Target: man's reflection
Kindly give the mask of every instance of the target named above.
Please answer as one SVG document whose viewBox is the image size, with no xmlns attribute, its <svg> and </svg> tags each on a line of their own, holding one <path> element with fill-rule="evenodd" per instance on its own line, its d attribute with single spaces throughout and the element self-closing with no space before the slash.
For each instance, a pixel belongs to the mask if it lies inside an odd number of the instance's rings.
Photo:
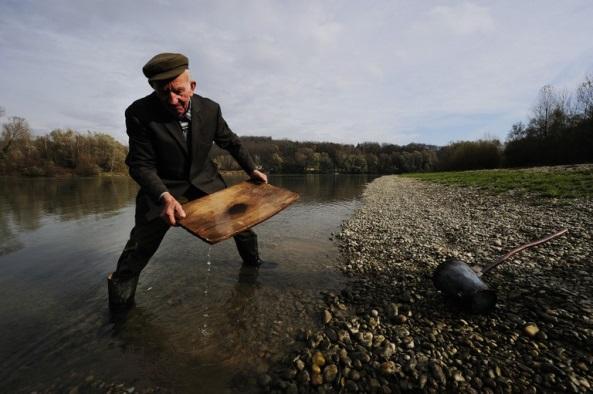
<svg viewBox="0 0 593 394">
<path fill-rule="evenodd" d="M 253 301 L 258 289 L 262 286 L 258 279 L 260 269 L 256 267 L 242 266 L 239 271 L 237 282 L 231 292 L 231 295 L 227 301 L 225 306 L 226 310 L 230 312 L 229 316 L 231 321 L 235 321 L 239 323 L 246 323 L 242 320 L 252 314 L 244 315 L 244 312 L 249 310 L 252 312 L 257 312 L 251 308 L 258 306 L 257 303 Z"/>
</svg>

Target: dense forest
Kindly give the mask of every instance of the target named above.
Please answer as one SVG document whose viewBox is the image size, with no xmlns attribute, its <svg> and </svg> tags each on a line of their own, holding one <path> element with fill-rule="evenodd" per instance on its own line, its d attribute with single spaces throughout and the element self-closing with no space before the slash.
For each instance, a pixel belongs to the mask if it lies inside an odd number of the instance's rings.
<svg viewBox="0 0 593 394">
<path fill-rule="evenodd" d="M 364 173 L 385 174 L 413 172 L 482 169 L 505 167 L 568 164 L 593 162 L 593 76 L 589 76 L 578 87 L 574 95 L 558 90 L 549 85 L 541 88 L 531 116 L 526 123 L 520 122 L 513 125 L 504 144 L 495 139 L 453 142 L 443 147 L 421 144 L 398 145 L 369 142 L 352 145 L 327 142 L 298 142 L 287 140 L 275 140 L 270 137 L 241 137 L 244 143 L 258 164 L 271 173 Z M 33 136 L 27 121 L 19 117 L 9 117 L 2 124 L 0 139 L 0 175 L 51 176 L 69 174 L 89 176 L 105 173 L 126 173 L 125 158 L 128 148 L 107 134 L 56 129 L 44 136 Z M 211 157 L 221 170 L 239 170 L 238 165 L 227 153 L 215 146 Z M 5 112 L 0 108 L 0 117 Z"/>
</svg>

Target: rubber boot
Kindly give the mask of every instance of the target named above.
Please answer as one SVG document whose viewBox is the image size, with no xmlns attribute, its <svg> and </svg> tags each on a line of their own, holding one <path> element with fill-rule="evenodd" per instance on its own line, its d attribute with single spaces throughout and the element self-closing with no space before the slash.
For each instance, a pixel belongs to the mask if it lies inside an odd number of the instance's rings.
<svg viewBox="0 0 593 394">
<path fill-rule="evenodd" d="M 134 305 L 134 299 L 139 276 L 133 277 L 127 280 L 123 281 L 113 278 L 113 273 L 108 274 L 108 284 L 109 306 L 112 311 L 119 311 L 126 310 Z"/>
<path fill-rule="evenodd" d="M 236 243 L 237 249 L 243 261 L 243 266 L 258 267 L 263 263 L 259 257 L 258 247 L 257 236 L 252 230 L 246 230 L 236 235 L 234 239 Z"/>
</svg>

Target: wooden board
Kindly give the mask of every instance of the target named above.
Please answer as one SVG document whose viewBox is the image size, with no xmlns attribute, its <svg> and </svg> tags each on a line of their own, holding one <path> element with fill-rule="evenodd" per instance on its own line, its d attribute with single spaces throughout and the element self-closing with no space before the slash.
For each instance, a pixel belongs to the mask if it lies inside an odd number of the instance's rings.
<svg viewBox="0 0 593 394">
<path fill-rule="evenodd" d="M 299 198 L 298 194 L 285 189 L 262 183 L 257 183 L 246 181 L 241 183 L 185 204 L 183 208 L 186 214 L 186 218 L 179 220 L 179 224 L 188 231 L 209 243 L 213 244 L 229 238 L 240 232 L 266 220 L 287 207 Z"/>
</svg>

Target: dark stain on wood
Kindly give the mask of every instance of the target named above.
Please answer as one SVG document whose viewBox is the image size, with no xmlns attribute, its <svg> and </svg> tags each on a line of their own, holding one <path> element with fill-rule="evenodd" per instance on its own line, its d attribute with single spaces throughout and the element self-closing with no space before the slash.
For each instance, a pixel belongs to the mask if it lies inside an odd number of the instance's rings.
<svg viewBox="0 0 593 394">
<path fill-rule="evenodd" d="M 247 205 L 243 203 L 239 203 L 229 207 L 228 212 L 231 215 L 235 215 L 244 213 L 247 209 Z"/>
</svg>

